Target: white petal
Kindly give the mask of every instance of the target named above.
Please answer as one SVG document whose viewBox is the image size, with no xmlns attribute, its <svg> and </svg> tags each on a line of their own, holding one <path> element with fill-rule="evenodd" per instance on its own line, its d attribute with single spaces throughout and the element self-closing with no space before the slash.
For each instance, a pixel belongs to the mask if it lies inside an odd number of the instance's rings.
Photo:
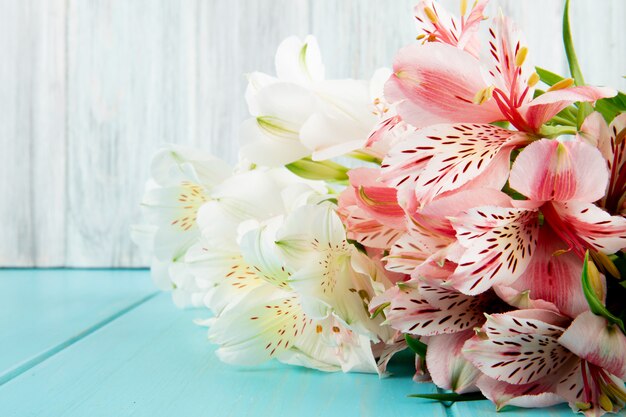
<svg viewBox="0 0 626 417">
<path fill-rule="evenodd" d="M 277 51 L 275 59 L 276 70 L 278 77 L 281 81 L 286 81 L 304 85 L 323 80 L 324 78 L 324 69 L 318 44 L 314 36 L 307 36 L 303 42 L 298 37 L 290 37 L 284 40 L 280 45 Z"/>
</svg>

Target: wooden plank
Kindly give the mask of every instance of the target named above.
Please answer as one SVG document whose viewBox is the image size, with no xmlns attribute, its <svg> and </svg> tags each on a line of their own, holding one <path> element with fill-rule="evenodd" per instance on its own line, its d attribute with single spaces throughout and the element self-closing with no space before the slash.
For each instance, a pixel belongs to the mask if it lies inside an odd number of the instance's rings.
<svg viewBox="0 0 626 417">
<path fill-rule="evenodd" d="M 274 62 L 274 53 L 281 41 L 288 36 L 306 36 L 309 32 L 309 12 L 308 0 L 259 0 L 255 1 L 239 0 L 198 1 L 197 24 L 197 70 L 196 127 L 195 145 L 211 152 L 233 163 L 237 163 L 239 124 L 249 116 L 244 96 L 247 83 L 245 74 L 255 71 L 260 71 L 275 75 Z"/>
<path fill-rule="evenodd" d="M 0 218 L 4 219 L 0 228 L 0 265 L 25 266 L 49 266 L 62 265 L 65 261 L 65 119 L 65 0 L 54 0 L 43 2 L 32 0 L 15 2 L 9 0 L 0 2 Z"/>
<path fill-rule="evenodd" d="M 416 34 L 412 9 L 416 2 L 412 0 L 403 0 L 361 1 L 357 0 L 341 1 L 319 1 L 311 0 L 311 32 L 318 38 L 326 66 L 327 78 L 358 78 L 369 79 L 377 68 L 384 67 L 391 68 L 394 56 L 400 48 L 415 41 Z"/>
<path fill-rule="evenodd" d="M 327 373 L 273 363 L 257 368 L 238 368 L 221 363 L 213 353 L 214 348 L 205 339 L 205 330 L 191 323 L 192 318 L 199 316 L 199 311 L 177 311 L 166 294 L 161 294 L 8 383 L 0 387 L 0 408 L 3 416 L 132 416 L 271 416 L 376 416 L 391 415 L 399 417 L 421 415 L 440 417 L 446 416 L 444 408 L 438 403 L 407 398 L 407 394 L 418 392 L 434 392 L 434 386 L 427 384 L 415 384 L 411 379 L 412 363 L 406 363 L 404 374 L 381 380 L 376 375 Z"/>
<path fill-rule="evenodd" d="M 128 226 L 140 219 L 139 202 L 148 172 L 150 153 L 166 142 L 197 145 L 231 161 L 236 159 L 238 125 L 247 115 L 243 96 L 246 72 L 257 70 L 273 72 L 273 54 L 278 43 L 286 36 L 313 33 L 319 38 L 329 77 L 369 77 L 377 66 L 389 66 L 397 49 L 415 38 L 411 9 L 415 0 L 188 0 L 139 0 L 131 2 L 116 0 L 53 0 L 44 2 L 0 0 L 0 218 L 12 220 L 0 225 L 0 266 L 142 266 L 149 262 L 128 239 Z M 571 2 L 571 17 L 574 39 L 585 78 L 590 83 L 626 89 L 624 76 L 626 32 L 621 29 L 626 3 L 621 0 Z M 562 2 L 504 0 L 491 3 L 486 14 L 494 16 L 500 6 L 524 31 L 530 48 L 529 60 L 564 75 L 568 72 L 560 39 Z M 444 6 L 456 11 L 458 0 L 443 0 Z"/>
<path fill-rule="evenodd" d="M 147 271 L 141 270 L 110 271 L 58 270 L 15 270 L 5 269 L 0 271 L 0 311 L 0 385 L 20 374 L 103 325 L 120 313 L 149 296 L 155 292 Z"/>
<path fill-rule="evenodd" d="M 67 264 L 71 266 L 121 266 L 146 264 L 149 258 L 141 255 L 129 238 L 130 225 L 140 219 L 139 205 L 147 177 L 151 154 L 166 142 L 191 143 L 194 131 L 195 67 L 195 2 L 165 0 L 117 1 L 69 0 L 68 11 L 68 148 L 67 196 L 70 209 L 67 227 Z"/>
<path fill-rule="evenodd" d="M 574 43 L 585 81 L 589 84 L 609 86 L 624 91 L 626 90 L 626 53 L 626 31 L 624 31 L 624 16 L 626 16 L 626 2 L 617 0 L 603 2 L 591 1 L 571 1 L 570 19 L 572 28 Z"/>
</svg>

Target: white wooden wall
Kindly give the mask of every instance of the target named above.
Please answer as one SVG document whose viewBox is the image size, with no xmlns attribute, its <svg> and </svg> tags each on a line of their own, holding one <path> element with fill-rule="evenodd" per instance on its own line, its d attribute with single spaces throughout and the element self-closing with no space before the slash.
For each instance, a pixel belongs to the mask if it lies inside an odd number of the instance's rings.
<svg viewBox="0 0 626 417">
<path fill-rule="evenodd" d="M 285 36 L 313 34 L 319 38 L 329 77 L 368 77 L 376 67 L 390 65 L 395 50 L 415 39 L 411 10 L 412 0 L 0 0 L 0 266 L 56 266 L 117 267 L 146 265 L 147 259 L 129 240 L 129 226 L 139 220 L 138 206 L 147 175 L 150 154 L 167 141 L 202 147 L 230 161 L 236 160 L 238 124 L 246 117 L 244 73 L 256 70 L 272 72 L 274 49 Z M 571 16 L 578 53 L 587 82 L 625 88 L 626 0 L 573 0 Z M 566 65 L 560 42 L 562 0 L 500 0 L 500 6 L 525 30 L 535 64 L 565 74 Z M 444 1 L 454 9 L 456 1 Z M 488 11 L 496 14 L 495 4 Z"/>
</svg>

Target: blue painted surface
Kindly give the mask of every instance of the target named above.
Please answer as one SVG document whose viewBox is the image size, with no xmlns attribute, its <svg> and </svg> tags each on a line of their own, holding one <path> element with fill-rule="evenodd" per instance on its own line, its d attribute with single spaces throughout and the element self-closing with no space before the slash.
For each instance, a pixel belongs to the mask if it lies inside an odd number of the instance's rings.
<svg viewBox="0 0 626 417">
<path fill-rule="evenodd" d="M 30 364 L 0 386 L 0 417 L 59 416 L 180 416 L 184 417 L 203 416 L 435 416 L 558 416 L 572 415 L 566 407 L 531 411 L 518 409 L 496 414 L 493 405 L 485 401 L 459 404 L 447 408 L 437 402 L 408 398 L 411 393 L 436 392 L 432 384 L 415 384 L 411 378 L 413 365 L 410 355 L 399 356 L 395 367 L 396 375 L 382 380 L 374 375 L 333 373 L 329 374 L 303 368 L 289 367 L 273 362 L 257 368 L 238 368 L 221 363 L 214 354 L 215 347 L 206 342 L 205 329 L 194 325 L 192 320 L 206 313 L 196 310 L 181 311 L 175 308 L 167 294 L 151 295 L 147 271 L 81 271 L 83 282 L 75 283 L 67 271 L 30 271 L 9 272 L 0 270 L 0 284 L 3 294 L 9 288 L 12 292 L 8 316 L 14 319 L 23 315 L 23 319 L 12 321 L 3 319 L 0 334 L 5 338 L 24 333 L 20 326 L 34 326 L 27 322 L 40 315 L 47 316 L 35 333 L 22 339 L 13 336 L 11 349 L 1 344 L 2 353 L 10 352 L 16 362 L 24 359 L 12 352 L 50 345 L 49 340 L 56 340 L 57 350 L 52 350 L 38 362 Z M 93 306 L 121 306 L 113 314 L 94 321 Z M 59 342 L 60 333 L 51 328 L 82 329 L 89 322 L 88 329 Z M 37 302 L 18 299 L 34 294 Z M 9 356 L 0 355 L 7 367 Z M 129 288 L 135 288 L 136 294 L 130 298 Z M 48 342 L 36 344 L 38 338 Z M 57 313 L 68 308 L 67 314 Z"/>
<path fill-rule="evenodd" d="M 84 336 L 94 329 L 112 319 L 129 307 L 155 293 L 152 283 L 145 270 L 76 270 L 60 269 L 40 270 L 18 269 L 0 269 L 0 385 L 9 380 L 25 368 L 29 367 Z"/>
</svg>

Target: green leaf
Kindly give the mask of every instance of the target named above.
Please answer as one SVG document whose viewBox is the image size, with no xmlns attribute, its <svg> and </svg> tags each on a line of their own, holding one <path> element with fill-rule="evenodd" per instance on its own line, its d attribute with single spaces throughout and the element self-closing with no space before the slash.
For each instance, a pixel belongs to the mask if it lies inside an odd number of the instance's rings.
<svg viewBox="0 0 626 417">
<path fill-rule="evenodd" d="M 570 71 L 576 85 L 581 86 L 585 84 L 583 76 L 576 55 L 571 34 L 571 29 L 569 19 L 569 8 L 570 0 L 566 0 L 563 17 L 563 41 Z M 594 110 L 590 103 L 580 103 L 577 118 L 577 124 L 579 129 L 587 116 Z"/>
<path fill-rule="evenodd" d="M 430 399 L 440 401 L 448 401 L 453 402 L 470 401 L 485 400 L 486 398 L 483 394 L 479 392 L 473 393 L 467 393 L 463 394 L 451 393 L 444 393 L 422 394 L 411 394 L 407 397 L 415 398 L 419 398 Z"/>
<path fill-rule="evenodd" d="M 584 80 L 577 58 L 575 51 L 571 34 L 571 29 L 569 19 L 569 8 L 570 0 L 566 0 L 563 17 L 563 40 L 566 54 L 570 71 L 576 85 L 584 85 Z"/>
<path fill-rule="evenodd" d="M 564 79 L 565 78 L 561 76 L 548 70 L 544 69 L 540 67 L 535 67 L 535 69 L 540 78 L 540 80 L 544 83 L 549 86 L 551 86 Z"/>
<path fill-rule="evenodd" d="M 582 275 L 582 285 L 584 294 L 591 311 L 595 314 L 603 317 L 611 324 L 617 325 L 622 331 L 622 332 L 626 334 L 626 329 L 622 320 L 618 317 L 612 314 L 598 297 L 591 284 L 589 274 L 589 252 L 587 251 L 584 260 Z"/>
<path fill-rule="evenodd" d="M 626 94 L 620 92 L 614 97 L 597 100 L 595 107 L 595 110 L 602 114 L 607 123 L 609 123 L 618 115 L 623 112 L 626 112 Z"/>
<path fill-rule="evenodd" d="M 331 161 L 313 161 L 309 156 L 284 166 L 293 173 L 303 178 L 311 180 L 342 181 L 347 181 L 348 177 L 347 173 L 350 169 L 341 165 Z"/>
<path fill-rule="evenodd" d="M 422 358 L 425 358 L 426 356 L 427 349 L 427 345 L 419 340 L 412 337 L 408 334 L 405 334 L 405 339 L 409 348 Z"/>
</svg>

